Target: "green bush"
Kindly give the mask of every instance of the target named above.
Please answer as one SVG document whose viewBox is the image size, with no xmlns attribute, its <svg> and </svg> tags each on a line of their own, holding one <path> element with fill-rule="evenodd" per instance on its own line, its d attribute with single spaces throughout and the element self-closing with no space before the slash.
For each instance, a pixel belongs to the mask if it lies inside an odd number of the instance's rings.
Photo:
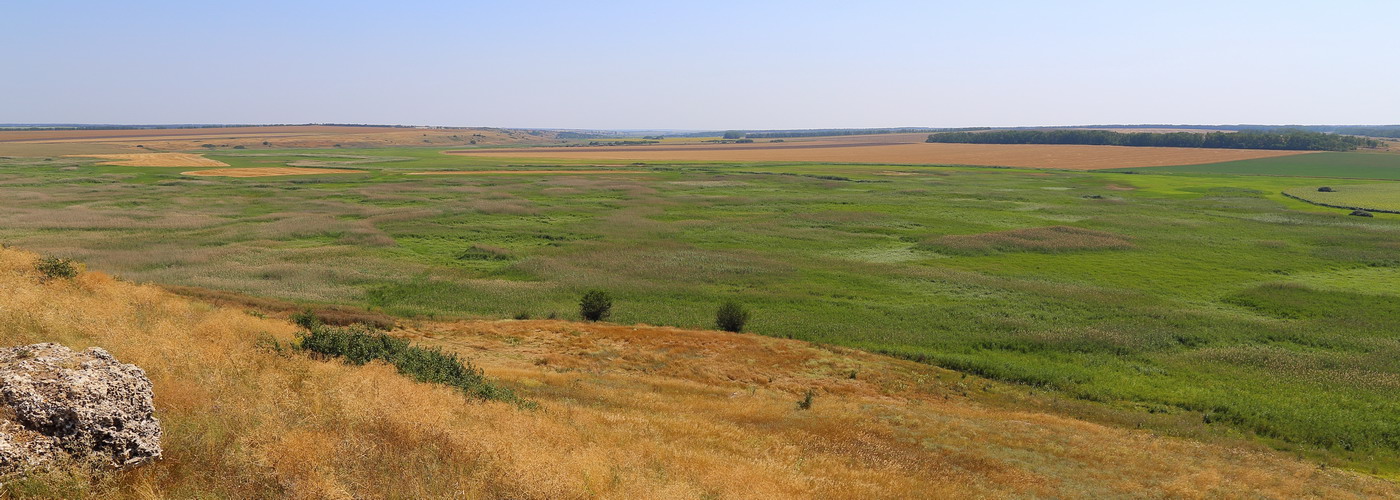
<svg viewBox="0 0 1400 500">
<path fill-rule="evenodd" d="M 749 318 L 749 312 L 741 305 L 732 301 L 727 301 L 720 306 L 716 313 L 716 327 L 722 330 L 736 333 L 742 331 Z"/>
<path fill-rule="evenodd" d="M 612 300 L 610 295 L 606 291 L 598 290 L 590 290 L 583 295 L 580 302 L 580 314 L 585 320 L 592 321 L 601 321 L 606 319 L 610 316 L 612 305 Z"/>
<path fill-rule="evenodd" d="M 313 331 L 322 326 L 324 322 L 309 308 L 293 314 L 290 319 L 294 323 L 309 331 Z"/>
<path fill-rule="evenodd" d="M 39 260 L 35 268 L 42 274 L 45 280 L 60 279 L 70 279 L 75 277 L 79 274 L 79 270 L 72 260 L 52 257 L 46 257 Z"/>
<path fill-rule="evenodd" d="M 375 360 L 385 361 L 395 366 L 400 373 L 411 377 L 418 381 L 442 384 L 456 388 L 465 394 L 479 399 L 512 402 L 528 407 L 534 404 L 520 399 L 511 389 L 493 384 L 487 380 L 481 371 L 462 361 L 454 354 L 445 353 L 439 350 L 413 346 L 406 340 L 397 338 L 359 326 L 338 328 L 319 325 L 306 331 L 300 338 L 300 348 L 323 355 L 339 357 L 352 364 L 359 365 Z"/>
</svg>

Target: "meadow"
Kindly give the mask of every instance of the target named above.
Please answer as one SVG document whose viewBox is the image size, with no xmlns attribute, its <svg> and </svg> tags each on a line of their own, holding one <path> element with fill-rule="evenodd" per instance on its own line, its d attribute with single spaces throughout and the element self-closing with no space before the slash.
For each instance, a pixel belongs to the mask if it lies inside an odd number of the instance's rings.
<svg viewBox="0 0 1400 500">
<path fill-rule="evenodd" d="M 207 156 L 235 167 L 355 168 L 360 174 L 243 178 L 181 175 L 190 168 L 103 166 L 82 158 L 0 159 L 1 242 L 78 260 L 128 280 L 208 288 L 299 301 L 359 306 L 407 318 L 574 318 L 582 291 L 601 288 L 615 295 L 614 323 L 709 328 L 718 303 L 735 299 L 753 310 L 750 332 L 852 347 L 944 367 L 1145 416 L 1197 421 L 1219 435 L 1250 440 L 1389 477 L 1400 473 L 1400 344 L 1393 323 L 1400 253 L 1400 217 L 1384 214 L 1367 220 L 1284 197 L 1281 191 L 1318 186 L 1312 178 L 1187 173 L 1171 169 L 1162 175 L 995 168 L 794 163 L 646 163 L 449 156 L 437 149 L 393 148 L 352 150 L 220 151 Z M 494 174 L 502 170 L 600 170 L 627 170 L 610 175 Z M 477 170 L 481 175 L 408 175 L 408 173 Z M 1351 153 L 1319 153 L 1266 161 Z"/>
</svg>

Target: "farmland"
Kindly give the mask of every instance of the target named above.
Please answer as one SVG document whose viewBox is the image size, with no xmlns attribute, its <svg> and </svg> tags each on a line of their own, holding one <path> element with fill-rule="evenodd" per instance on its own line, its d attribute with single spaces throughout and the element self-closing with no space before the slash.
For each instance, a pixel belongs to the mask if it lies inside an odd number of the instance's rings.
<svg viewBox="0 0 1400 500">
<path fill-rule="evenodd" d="M 1393 276 L 1376 274 L 1362 287 L 1340 285 L 1358 274 L 1400 268 L 1400 218 L 1383 214 L 1364 220 L 1284 197 L 1281 191 L 1318 186 L 1316 178 L 1173 173 L 1166 175 L 899 165 L 669 162 L 623 167 L 584 158 L 554 160 L 445 155 L 438 148 L 212 151 L 205 156 L 236 168 L 351 168 L 363 174 L 247 178 L 182 175 L 192 169 L 99 165 L 91 158 L 13 158 L 0 160 L 4 218 L 0 241 L 47 254 L 72 257 L 128 280 L 205 288 L 311 303 L 342 304 L 410 318 L 573 317 L 580 292 L 599 287 L 615 295 L 614 323 L 708 328 L 718 302 L 737 299 L 755 312 L 749 330 L 759 334 L 860 348 L 1010 383 L 1028 393 L 1058 395 L 1133 414 L 1132 424 L 1175 435 L 1253 441 L 1369 472 L 1393 476 L 1400 443 L 1400 403 L 1394 397 L 1400 352 L 1391 324 Z"/>
<path fill-rule="evenodd" d="M 548 148 L 461 150 L 451 154 L 508 160 L 518 158 L 587 161 L 706 162 L 817 162 L 1001 166 L 1082 170 L 1216 163 L 1252 159 L 1303 156 L 1301 151 L 1285 151 L 1062 145 L 936 144 L 923 143 L 925 135 L 892 134 L 888 136 L 849 136 L 834 140 L 822 139 L 776 143 L 769 142 L 748 144 L 693 144 L 604 147 L 562 147 Z"/>
</svg>

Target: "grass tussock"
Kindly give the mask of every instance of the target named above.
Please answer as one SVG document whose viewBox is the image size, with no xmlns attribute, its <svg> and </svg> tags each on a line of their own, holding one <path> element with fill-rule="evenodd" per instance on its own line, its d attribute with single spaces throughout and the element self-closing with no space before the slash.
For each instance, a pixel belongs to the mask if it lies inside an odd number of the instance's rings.
<svg viewBox="0 0 1400 500">
<path fill-rule="evenodd" d="M 1134 246 L 1127 237 L 1111 233 L 1067 226 L 1051 226 L 966 235 L 947 235 L 924 241 L 920 247 L 941 252 L 962 255 L 981 255 L 1008 252 L 1027 252 L 1056 253 L 1091 250 L 1126 249 Z"/>
</svg>

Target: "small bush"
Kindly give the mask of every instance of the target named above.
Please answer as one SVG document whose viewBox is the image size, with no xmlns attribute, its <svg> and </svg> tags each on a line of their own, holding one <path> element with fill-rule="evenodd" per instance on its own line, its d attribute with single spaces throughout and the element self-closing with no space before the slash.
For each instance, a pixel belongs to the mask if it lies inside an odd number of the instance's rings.
<svg viewBox="0 0 1400 500">
<path fill-rule="evenodd" d="M 1362 210 L 1355 210 L 1348 214 L 1353 216 L 1368 217 L 1373 217 L 1374 215 L 1368 211 Z"/>
<path fill-rule="evenodd" d="M 590 290 L 583 295 L 580 302 L 580 314 L 586 321 L 601 321 L 606 319 L 610 316 L 612 305 L 612 300 L 610 295 L 606 291 L 598 290 Z"/>
<path fill-rule="evenodd" d="M 797 408 L 800 410 L 810 410 L 813 404 L 815 395 L 814 390 L 808 389 L 805 393 L 803 398 L 796 403 Z"/>
<path fill-rule="evenodd" d="M 737 333 L 742 331 L 749 318 L 749 312 L 741 305 L 732 301 L 727 301 L 720 306 L 716 313 L 716 327 L 722 330 Z"/>
<path fill-rule="evenodd" d="M 1320 187 L 1316 190 L 1319 192 L 1332 192 L 1336 191 L 1334 189 L 1330 187 L 1324 186 L 1325 187 Z"/>
<path fill-rule="evenodd" d="M 513 317 L 513 319 L 518 320 L 527 320 L 531 319 L 532 315 L 527 311 L 521 311 L 516 313 Z"/>
<path fill-rule="evenodd" d="M 72 260 L 53 257 L 46 257 L 39 260 L 35 267 L 43 276 L 43 280 L 64 279 L 71 279 L 75 277 L 79 274 L 79 270 L 76 264 Z"/>
<path fill-rule="evenodd" d="M 420 382 L 438 383 L 456 388 L 466 395 L 480 399 L 513 402 L 529 408 L 533 403 L 522 400 L 510 389 L 489 382 L 481 371 L 462 361 L 454 354 L 448 354 L 436 349 L 429 349 L 411 345 L 409 341 L 373 331 L 366 327 L 356 326 L 343 328 L 319 326 L 308 330 L 300 338 L 300 348 L 323 355 L 339 357 L 352 364 L 361 365 L 376 360 L 382 360 L 395 366 L 401 374 L 409 376 Z"/>
</svg>

